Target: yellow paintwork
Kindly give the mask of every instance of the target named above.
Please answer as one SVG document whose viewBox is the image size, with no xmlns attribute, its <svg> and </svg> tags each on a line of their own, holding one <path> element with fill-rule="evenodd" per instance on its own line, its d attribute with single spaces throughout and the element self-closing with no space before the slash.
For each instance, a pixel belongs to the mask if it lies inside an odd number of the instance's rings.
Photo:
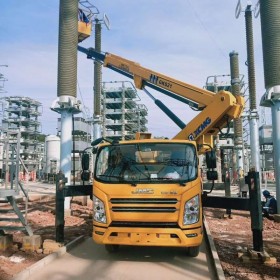
<svg viewBox="0 0 280 280">
<path fill-rule="evenodd" d="M 142 138 L 138 140 L 134 139 L 135 140 L 127 140 L 119 141 L 119 144 L 128 144 L 145 143 L 180 143 L 190 143 L 196 147 L 197 147 L 196 142 L 188 140 L 180 139 L 162 139 L 150 138 L 152 139 L 146 138 Z M 108 145 L 111 145 L 106 141 L 99 144 L 100 147 Z M 139 133 L 140 136 L 143 133 Z"/>
<path fill-rule="evenodd" d="M 194 135 L 193 139 L 197 142 L 198 145 L 202 145 L 202 148 L 198 151 L 202 154 L 205 150 L 209 150 L 209 146 L 204 145 L 206 144 L 213 147 L 213 137 L 219 133 L 219 129 L 221 129 L 225 127 L 229 121 L 240 116 L 244 108 L 244 98 L 240 96 L 234 97 L 230 92 L 224 91 L 220 91 L 213 97 L 213 101 L 202 111 L 186 125 L 186 127 L 179 132 L 173 139 L 184 139 L 189 138 L 190 135 Z M 198 128 L 207 118 L 211 118 L 211 123 L 204 128 L 199 134 L 195 134 L 195 132 Z"/>
<path fill-rule="evenodd" d="M 136 228 L 111 227 L 107 229 L 101 228 L 94 226 L 93 229 L 93 238 L 96 243 L 101 244 L 118 244 L 122 245 L 155 246 L 191 247 L 200 245 L 202 241 L 203 236 L 203 232 L 201 227 L 188 230 L 175 229 L 165 228 Z M 195 234 L 195 237 L 186 237 L 191 234 Z M 176 238 L 170 237 L 176 235 Z M 103 235 L 100 234 L 102 231 Z M 114 233 L 114 236 L 111 234 Z"/>
<path fill-rule="evenodd" d="M 135 86 L 139 89 L 143 89 L 143 81 L 147 81 L 151 82 L 151 75 L 157 76 L 158 78 L 154 84 L 158 86 L 166 89 L 180 96 L 184 97 L 197 103 L 202 107 L 207 106 L 212 100 L 214 93 L 177 80 L 156 72 L 140 66 L 140 64 L 123 58 L 112 54 L 106 53 L 104 64 L 105 67 L 111 65 L 126 72 L 132 73 L 134 76 L 134 80 Z"/>
<path fill-rule="evenodd" d="M 215 93 L 209 91 L 177 80 L 143 67 L 138 63 L 128 60 L 110 53 L 106 53 L 104 62 L 104 66 L 111 66 L 128 73 L 133 74 L 135 86 L 142 90 L 144 81 L 154 84 L 177 95 L 188 99 L 198 104 L 202 111 L 193 119 L 178 134 L 173 137 L 173 139 L 190 139 L 191 135 L 195 136 L 191 139 L 201 145 L 200 152 L 201 154 L 210 147 L 202 145 L 209 145 L 213 148 L 213 140 L 212 136 L 216 135 L 220 130 L 226 126 L 228 122 L 235 118 L 240 117 L 243 111 L 245 102 L 243 96 L 233 96 L 230 92 L 222 91 Z M 193 133 L 198 129 L 201 124 L 203 124 L 207 117 L 211 118 L 211 123 L 198 134 Z M 152 79 L 152 77 L 157 77 L 157 79 Z"/>
<path fill-rule="evenodd" d="M 176 184 L 163 184 L 159 185 L 151 184 L 137 184 L 136 187 L 129 184 L 102 184 L 94 180 L 93 194 L 103 201 L 105 205 L 107 218 L 107 223 L 105 224 L 94 222 L 93 233 L 93 238 L 97 243 L 106 244 L 144 245 L 165 246 L 199 246 L 202 241 L 202 206 L 200 209 L 200 220 L 195 224 L 187 226 L 182 225 L 184 206 L 186 201 L 199 194 L 201 206 L 201 197 L 202 185 L 200 177 L 193 182 L 189 182 L 183 187 Z M 147 135 L 138 133 L 134 141 L 121 142 L 119 143 L 160 142 L 188 142 L 190 140 L 197 145 L 201 154 L 213 146 L 213 136 L 226 126 L 230 120 L 240 117 L 243 111 L 245 102 L 243 97 L 239 96 L 235 97 L 230 92 L 222 91 L 215 93 L 194 86 L 177 80 L 143 67 L 138 63 L 128 60 L 110 53 L 105 53 L 104 66 L 109 66 L 133 75 L 135 86 L 139 89 L 143 89 L 145 82 L 158 86 L 178 96 L 183 97 L 198 104 L 201 112 L 193 119 L 176 135 L 170 140 L 149 139 L 151 135 Z M 133 212 L 129 213 L 113 212 L 110 198 L 177 198 L 176 212 L 169 215 L 162 213 L 138 213 Z M 109 226 L 112 221 L 129 222 L 178 222 L 179 228 L 161 228 L 129 227 L 113 227 Z M 137 188 L 142 188 L 151 189 L 151 193 L 143 194 L 136 194 L 132 192 Z M 194 234 L 194 237 L 187 237 L 187 234 Z M 126 206 L 135 206 L 127 203 Z"/>
<path fill-rule="evenodd" d="M 104 244 L 138 245 L 145 246 L 179 246 L 183 247 L 194 246 L 199 246 L 202 241 L 202 208 L 200 208 L 200 218 L 198 222 L 194 224 L 185 226 L 182 225 L 184 206 L 185 202 L 196 195 L 201 193 L 201 181 L 199 177 L 194 181 L 189 183 L 183 188 L 176 184 L 152 184 L 147 186 L 147 184 L 138 184 L 137 187 L 133 187 L 129 184 L 115 184 L 113 185 L 96 182 L 95 181 L 93 191 L 95 195 L 104 202 L 106 211 L 107 223 L 104 224 L 93 221 L 93 238 L 97 243 Z M 126 213 L 112 211 L 113 206 L 110 201 L 111 198 L 170 198 L 177 199 L 176 207 L 177 211 L 171 214 L 161 213 Z M 118 227 L 109 226 L 112 221 L 117 222 L 124 221 L 137 222 L 169 222 L 178 223 L 180 228 L 156 228 L 134 227 Z M 153 189 L 153 193 L 149 194 L 132 194 L 137 189 L 142 189 L 147 188 Z M 125 204 L 125 207 L 133 207 L 137 204 Z M 161 194 L 167 192 L 175 192 L 178 194 Z M 149 204 L 149 207 L 155 207 L 159 205 Z M 186 237 L 191 234 L 195 234 L 195 237 Z M 165 204 L 161 204 L 162 207 L 171 205 Z M 201 195 L 200 197 L 200 206 L 201 204 Z M 140 205 L 145 207 L 145 204 Z"/>
<path fill-rule="evenodd" d="M 80 21 L 78 21 L 78 42 L 81 42 L 87 38 L 91 35 L 91 31 L 92 27 L 91 23 L 87 23 Z"/>
</svg>

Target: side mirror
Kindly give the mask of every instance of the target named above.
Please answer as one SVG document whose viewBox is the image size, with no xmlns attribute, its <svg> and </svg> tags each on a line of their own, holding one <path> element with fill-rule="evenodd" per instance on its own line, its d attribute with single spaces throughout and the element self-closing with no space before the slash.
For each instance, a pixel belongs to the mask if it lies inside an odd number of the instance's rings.
<svg viewBox="0 0 280 280">
<path fill-rule="evenodd" d="M 92 153 L 95 154 L 97 154 L 98 148 L 97 147 L 93 147 L 92 149 Z"/>
<path fill-rule="evenodd" d="M 91 144 L 92 147 L 93 145 L 93 147 L 97 145 L 102 142 L 104 138 L 102 137 L 100 138 L 98 138 L 94 140 Z"/>
<path fill-rule="evenodd" d="M 210 150 L 212 151 L 206 152 L 206 165 L 208 169 L 212 169 L 216 168 L 217 164 L 216 163 L 216 154 L 214 150 Z"/>
<path fill-rule="evenodd" d="M 89 160 L 90 158 L 88 153 L 83 153 L 82 156 L 82 170 L 89 170 Z"/>
<path fill-rule="evenodd" d="M 81 176 L 82 181 L 89 181 L 90 177 L 90 172 L 88 171 L 82 171 Z"/>
<path fill-rule="evenodd" d="M 219 179 L 218 178 L 218 172 L 216 171 L 207 171 L 207 180 L 212 181 Z"/>
</svg>

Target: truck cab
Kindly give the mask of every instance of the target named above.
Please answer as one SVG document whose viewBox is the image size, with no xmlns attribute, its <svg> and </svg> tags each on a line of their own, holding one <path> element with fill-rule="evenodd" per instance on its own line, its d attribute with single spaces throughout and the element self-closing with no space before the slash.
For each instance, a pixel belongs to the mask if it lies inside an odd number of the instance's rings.
<svg viewBox="0 0 280 280">
<path fill-rule="evenodd" d="M 201 182 L 198 165 L 198 159 L 196 143 L 188 140 L 144 139 L 120 142 L 111 144 L 107 143 L 99 145 L 96 153 L 93 194 L 94 209 L 93 220 L 93 238 L 97 243 L 104 244 L 109 251 L 116 250 L 119 245 L 165 246 L 186 247 L 189 255 L 196 256 L 199 251 L 199 247 L 202 241 L 202 233 Z"/>
</svg>

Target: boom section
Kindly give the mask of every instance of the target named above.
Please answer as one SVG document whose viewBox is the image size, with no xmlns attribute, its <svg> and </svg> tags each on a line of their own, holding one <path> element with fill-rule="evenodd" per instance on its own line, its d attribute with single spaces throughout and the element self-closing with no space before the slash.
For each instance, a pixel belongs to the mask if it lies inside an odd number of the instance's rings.
<svg viewBox="0 0 280 280">
<path fill-rule="evenodd" d="M 177 99 L 176 96 L 189 100 L 188 104 L 193 107 L 197 108 L 202 109 L 207 106 L 211 103 L 215 94 L 209 91 L 194 86 L 172 78 L 162 74 L 143 67 L 138 63 L 132 61 L 110 53 L 100 54 L 102 53 L 97 52 L 92 48 L 86 49 L 82 47 L 78 46 L 78 50 L 87 54 L 88 58 L 92 58 L 99 61 L 103 62 L 103 66 L 109 68 L 134 80 L 136 88 L 141 89 L 146 86 L 150 87 L 173 97 Z"/>
<path fill-rule="evenodd" d="M 233 119 L 239 118 L 243 111 L 245 102 L 243 96 L 235 96 L 227 91 L 222 91 L 215 93 L 197 87 L 172 78 L 162 74 L 143 67 L 140 64 L 113 54 L 107 53 L 103 54 L 96 51 L 92 48 L 88 49 L 78 46 L 78 50 L 86 54 L 87 57 L 102 62 L 104 66 L 113 70 L 134 80 L 136 88 L 141 89 L 148 86 L 172 97 L 202 111 L 186 125 L 178 134 L 172 138 L 175 139 L 196 141 L 200 147 L 200 154 L 209 148 L 209 146 L 213 147 L 213 136 L 217 135 L 224 127 L 229 126 L 229 122 Z"/>
</svg>

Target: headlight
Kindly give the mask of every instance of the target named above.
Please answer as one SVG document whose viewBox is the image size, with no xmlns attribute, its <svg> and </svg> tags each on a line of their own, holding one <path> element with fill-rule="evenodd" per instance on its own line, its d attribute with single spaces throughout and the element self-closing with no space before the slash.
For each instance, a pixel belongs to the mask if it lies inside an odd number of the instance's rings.
<svg viewBox="0 0 280 280">
<path fill-rule="evenodd" d="M 192 198 L 185 203 L 184 213 L 183 220 L 183 225 L 189 225 L 198 222 L 200 214 L 199 195 L 196 195 L 196 196 Z"/>
<path fill-rule="evenodd" d="M 106 223 L 106 214 L 104 204 L 100 199 L 95 196 L 93 196 L 93 219 L 98 222 L 102 223 Z"/>
</svg>

